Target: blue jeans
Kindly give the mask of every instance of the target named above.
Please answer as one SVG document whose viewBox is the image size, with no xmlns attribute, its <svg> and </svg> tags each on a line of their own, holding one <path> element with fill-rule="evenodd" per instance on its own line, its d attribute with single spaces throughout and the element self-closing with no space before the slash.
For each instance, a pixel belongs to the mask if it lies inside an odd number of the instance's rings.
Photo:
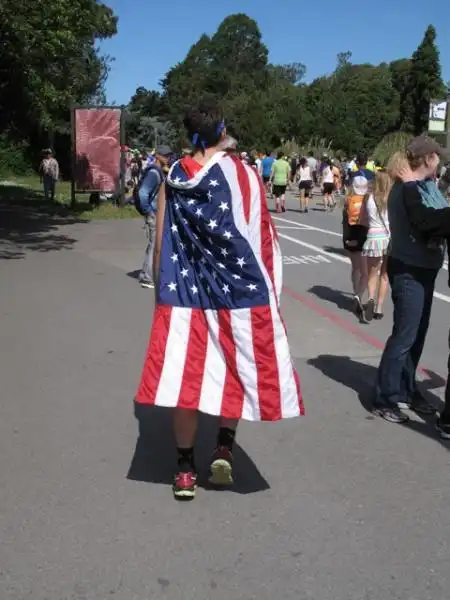
<svg viewBox="0 0 450 600">
<path fill-rule="evenodd" d="M 55 192 L 56 182 L 54 178 L 50 175 L 44 174 L 43 177 L 43 183 L 45 199 L 48 200 L 54 201 L 55 197 Z"/>
<path fill-rule="evenodd" d="M 429 325 L 436 277 L 439 270 L 413 267 L 394 259 L 388 258 L 387 270 L 392 292 L 392 298 L 394 306 L 393 325 L 393 331 L 386 343 L 378 371 L 377 380 L 377 396 L 374 404 L 381 406 L 398 405 L 399 402 L 405 402 L 416 392 L 416 371 L 422 354 Z"/>
</svg>

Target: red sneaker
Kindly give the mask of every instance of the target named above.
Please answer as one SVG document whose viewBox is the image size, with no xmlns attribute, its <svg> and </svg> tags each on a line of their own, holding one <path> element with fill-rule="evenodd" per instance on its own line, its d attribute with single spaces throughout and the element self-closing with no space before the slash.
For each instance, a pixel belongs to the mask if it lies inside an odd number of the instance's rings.
<svg viewBox="0 0 450 600">
<path fill-rule="evenodd" d="M 218 447 L 213 455 L 210 467 L 211 475 L 209 480 L 211 484 L 218 486 L 228 486 L 233 484 L 232 469 L 232 463 L 233 459 L 231 451 L 225 447 Z"/>
<path fill-rule="evenodd" d="M 193 472 L 178 472 L 174 477 L 174 481 L 172 486 L 174 497 L 181 500 L 191 500 L 195 498 L 197 485 L 197 474 Z"/>
</svg>

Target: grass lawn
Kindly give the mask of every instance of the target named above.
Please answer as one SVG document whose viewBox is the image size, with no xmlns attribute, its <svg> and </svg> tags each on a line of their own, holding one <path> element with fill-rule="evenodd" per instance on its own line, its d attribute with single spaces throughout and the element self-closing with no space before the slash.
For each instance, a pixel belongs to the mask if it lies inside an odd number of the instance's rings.
<svg viewBox="0 0 450 600">
<path fill-rule="evenodd" d="M 75 208 L 70 206 L 70 182 L 61 182 L 56 185 L 55 203 L 46 202 L 43 193 L 43 188 L 38 176 L 28 176 L 24 177 L 12 176 L 0 177 L 0 204 L 21 205 L 43 210 L 48 214 L 52 214 L 64 216 L 75 216 L 83 220 L 100 219 L 121 219 L 140 218 L 134 206 L 119 207 L 111 203 L 105 203 L 96 208 L 91 206 L 88 201 L 89 194 L 78 194 Z"/>
</svg>

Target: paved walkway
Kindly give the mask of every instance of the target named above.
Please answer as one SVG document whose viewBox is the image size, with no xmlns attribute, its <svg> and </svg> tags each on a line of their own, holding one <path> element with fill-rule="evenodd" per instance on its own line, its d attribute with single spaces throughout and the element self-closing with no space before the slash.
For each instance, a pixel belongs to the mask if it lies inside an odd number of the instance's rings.
<svg viewBox="0 0 450 600">
<path fill-rule="evenodd" d="M 140 289 L 135 278 L 145 243 L 140 221 L 31 224 L 25 234 L 17 228 L 9 240 L 0 239 L 0 479 L 0 599 L 5 600 L 253 600 L 447 600 L 449 585 L 449 448 L 437 440 L 431 426 L 415 417 L 409 427 L 398 427 L 373 418 L 367 409 L 380 346 L 389 330 L 389 320 L 361 330 L 348 310 L 348 268 L 339 251 L 339 217 L 314 211 L 308 216 L 290 212 L 277 219 L 286 258 L 284 308 L 293 354 L 303 381 L 307 418 L 270 425 L 242 423 L 236 455 L 237 483 L 233 490 L 218 493 L 200 488 L 196 502 L 181 505 L 172 500 L 169 485 L 174 457 L 169 417 L 164 411 L 142 416 L 141 437 L 131 403 L 143 360 L 152 310 L 152 292 Z M 448 304 L 438 298 L 435 308 L 441 324 L 433 323 L 424 359 L 424 384 L 438 403 L 442 396 Z M 199 444 L 200 465 L 205 468 L 214 440 L 215 423 L 205 418 Z"/>
</svg>

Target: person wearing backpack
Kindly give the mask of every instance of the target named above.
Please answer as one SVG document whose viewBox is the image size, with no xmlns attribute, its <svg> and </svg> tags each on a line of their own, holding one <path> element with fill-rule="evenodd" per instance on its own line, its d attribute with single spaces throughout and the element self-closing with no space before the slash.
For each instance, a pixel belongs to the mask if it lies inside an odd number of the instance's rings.
<svg viewBox="0 0 450 600">
<path fill-rule="evenodd" d="M 164 180 L 164 171 L 168 165 L 170 156 L 174 153 L 168 145 L 161 145 L 156 148 L 155 155 L 155 161 L 147 166 L 141 177 L 139 182 L 134 191 L 134 196 L 135 206 L 137 210 L 145 219 L 145 225 L 148 240 L 143 263 L 139 278 L 140 285 L 144 288 L 154 288 L 152 271 L 156 226 L 157 200 L 159 190 Z"/>
<path fill-rule="evenodd" d="M 354 310 L 356 315 L 362 323 L 367 323 L 364 310 L 363 301 L 363 297 L 367 288 L 368 278 L 366 257 L 362 255 L 362 250 L 367 238 L 368 230 L 368 225 L 367 216 L 365 208 L 365 200 L 366 196 L 369 191 L 369 182 L 362 174 L 353 178 L 352 187 L 348 196 L 346 197 L 343 210 L 343 246 L 347 250 L 351 263 L 351 276 L 354 300 Z"/>
</svg>

